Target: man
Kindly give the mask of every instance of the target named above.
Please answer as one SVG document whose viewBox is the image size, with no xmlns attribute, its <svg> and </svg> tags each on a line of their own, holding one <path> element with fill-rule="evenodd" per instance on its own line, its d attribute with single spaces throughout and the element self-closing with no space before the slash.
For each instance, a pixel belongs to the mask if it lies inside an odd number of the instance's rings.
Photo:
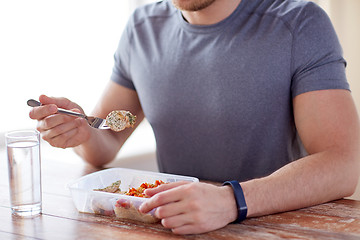
<svg viewBox="0 0 360 240">
<path fill-rule="evenodd" d="M 236 179 L 231 185 L 219 186 L 203 183 L 170 183 L 145 192 L 152 198 L 139 208 L 143 213 L 157 207 L 155 213 L 163 225 L 178 234 L 202 233 L 220 228 L 236 220 L 296 209 L 329 201 L 351 195 L 354 191 L 359 177 L 359 121 L 345 75 L 345 64 L 336 35 L 326 14 L 314 4 L 300 0 L 171 0 L 148 5 L 135 11 L 124 32 L 115 55 L 115 63 L 111 80 L 93 112 L 95 116 L 104 117 L 113 110 L 128 110 L 137 116 L 138 124 L 146 116 L 154 131 L 157 145 L 157 155 L 160 171 L 195 176 L 203 179 L 221 182 Z M 120 133 L 91 129 L 84 120 L 56 114 L 57 107 L 83 112 L 80 106 L 64 98 L 52 98 L 42 95 L 39 99 L 44 106 L 34 108 L 30 113 L 30 118 L 38 120 L 38 128 L 43 138 L 53 146 L 64 148 L 71 147 L 91 165 L 100 166 L 112 161 L 123 144 L 134 129 L 128 129 Z"/>
</svg>

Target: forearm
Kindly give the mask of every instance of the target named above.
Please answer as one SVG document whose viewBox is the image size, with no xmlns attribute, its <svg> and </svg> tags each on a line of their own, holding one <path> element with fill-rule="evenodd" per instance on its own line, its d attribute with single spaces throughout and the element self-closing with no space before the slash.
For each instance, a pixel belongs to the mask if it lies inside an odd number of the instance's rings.
<svg viewBox="0 0 360 240">
<path fill-rule="evenodd" d="M 120 132 L 116 132 L 109 130 L 100 130 L 91 128 L 90 135 L 87 141 L 74 148 L 75 152 L 87 162 L 92 165 L 96 167 L 100 167 L 113 160 L 116 156 L 120 149 L 131 134 L 137 128 L 144 118 L 144 113 L 140 110 L 134 110 L 133 112 L 137 115 L 135 126 L 125 129 Z M 105 112 L 109 112 L 110 110 L 101 111 L 101 108 L 95 110 L 92 115 L 96 116 L 105 117 L 106 116 Z M 112 107 L 115 109 L 133 109 L 130 107 Z"/>
<path fill-rule="evenodd" d="M 118 152 L 127 139 L 142 121 L 144 118 L 144 114 L 141 107 L 136 91 L 122 86 L 112 81 L 110 81 L 98 103 L 91 114 L 93 116 L 104 118 L 113 110 L 127 110 L 136 116 L 136 121 L 135 126 L 126 129 L 120 132 L 116 132 L 109 130 L 103 130 L 91 129 L 91 135 L 86 142 L 84 142 L 75 148 L 75 152 L 83 158 L 87 162 L 94 166 L 99 167 L 113 160 L 116 156 Z"/>
<path fill-rule="evenodd" d="M 248 208 L 248 217 L 258 216 L 296 209 L 318 204 L 340 198 L 351 195 L 355 189 L 358 180 L 359 172 L 359 162 L 357 158 L 357 153 L 352 152 L 345 154 L 341 152 L 328 150 L 323 152 L 311 155 L 290 163 L 272 174 L 270 176 L 241 183 L 243 188 Z"/>
<path fill-rule="evenodd" d="M 74 151 L 85 161 L 94 166 L 99 167 L 113 160 L 117 154 L 122 145 L 125 140 L 121 141 L 116 138 L 112 132 L 104 130 L 91 129 L 91 135 L 89 140 L 74 148 Z"/>
</svg>

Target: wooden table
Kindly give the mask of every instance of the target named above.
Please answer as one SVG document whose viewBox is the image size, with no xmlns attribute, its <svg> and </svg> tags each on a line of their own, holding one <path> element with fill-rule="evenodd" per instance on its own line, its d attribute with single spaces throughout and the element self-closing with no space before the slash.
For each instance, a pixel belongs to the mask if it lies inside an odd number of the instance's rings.
<svg viewBox="0 0 360 240">
<path fill-rule="evenodd" d="M 137 239 L 168 239 L 258 239 L 352 239 L 360 239 L 360 201 L 342 199 L 328 203 L 295 211 L 249 219 L 240 224 L 230 224 L 224 228 L 206 234 L 182 236 L 172 234 L 170 230 L 163 228 L 161 224 L 145 224 L 133 221 L 121 220 L 103 216 L 80 213 L 76 210 L 66 185 L 70 181 L 92 172 L 99 170 L 88 166 L 74 155 L 59 155 L 55 149 L 51 154 L 42 154 L 42 163 L 43 205 L 43 214 L 34 218 L 21 218 L 12 216 L 9 201 L 7 167 L 5 151 L 0 151 L 0 209 L 0 239 Z"/>
</svg>

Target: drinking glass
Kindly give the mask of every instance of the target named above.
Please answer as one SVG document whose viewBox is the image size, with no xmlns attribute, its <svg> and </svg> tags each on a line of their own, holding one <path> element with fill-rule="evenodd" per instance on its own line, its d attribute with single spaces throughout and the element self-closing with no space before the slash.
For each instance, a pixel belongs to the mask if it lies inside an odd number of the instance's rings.
<svg viewBox="0 0 360 240">
<path fill-rule="evenodd" d="M 14 215 L 25 217 L 30 216 L 35 216 L 40 214 L 42 209 L 41 178 L 40 140 L 40 133 L 36 130 L 20 130 L 16 131 L 12 131 L 5 134 L 5 138 L 7 150 L 9 179 L 9 187 L 11 208 Z"/>
</svg>

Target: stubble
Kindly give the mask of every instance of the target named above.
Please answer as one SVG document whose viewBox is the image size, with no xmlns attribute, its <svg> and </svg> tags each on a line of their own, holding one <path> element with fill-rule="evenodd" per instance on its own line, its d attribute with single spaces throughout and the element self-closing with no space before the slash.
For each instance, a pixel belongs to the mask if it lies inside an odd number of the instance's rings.
<svg viewBox="0 0 360 240">
<path fill-rule="evenodd" d="M 172 0 L 173 3 L 175 7 L 182 11 L 198 11 L 206 8 L 216 1 L 217 0 Z"/>
</svg>

